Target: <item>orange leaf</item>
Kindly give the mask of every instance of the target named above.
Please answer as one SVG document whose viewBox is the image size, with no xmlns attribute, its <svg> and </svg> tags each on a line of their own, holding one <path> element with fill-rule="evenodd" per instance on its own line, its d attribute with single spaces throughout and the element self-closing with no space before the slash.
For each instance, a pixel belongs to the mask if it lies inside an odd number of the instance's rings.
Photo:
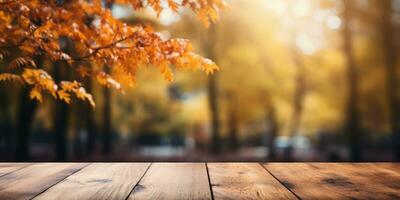
<svg viewBox="0 0 400 200">
<path fill-rule="evenodd" d="M 40 102 L 42 102 L 42 96 L 39 90 L 40 89 L 34 88 L 30 91 L 30 95 L 29 96 L 32 100 L 35 99 Z"/>
</svg>

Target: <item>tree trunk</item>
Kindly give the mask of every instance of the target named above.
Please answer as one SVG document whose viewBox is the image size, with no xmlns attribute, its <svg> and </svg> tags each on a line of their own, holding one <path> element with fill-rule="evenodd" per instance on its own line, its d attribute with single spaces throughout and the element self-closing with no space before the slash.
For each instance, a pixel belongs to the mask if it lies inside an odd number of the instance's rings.
<svg viewBox="0 0 400 200">
<path fill-rule="evenodd" d="M 293 29 L 291 33 L 292 45 L 292 57 L 294 64 L 296 68 L 295 83 L 295 87 L 293 99 L 293 108 L 292 115 L 290 120 L 289 129 L 289 142 L 288 147 L 284 149 L 284 154 L 283 156 L 285 161 L 293 161 L 293 153 L 294 149 L 292 139 L 297 133 L 300 127 L 301 119 L 303 110 L 303 106 L 304 96 L 306 91 L 305 78 L 306 74 L 305 73 L 305 68 L 300 52 L 296 46 L 296 42 L 297 30 Z"/>
<path fill-rule="evenodd" d="M 111 93 L 110 88 L 104 87 L 103 92 L 104 103 L 103 112 L 103 134 L 102 151 L 103 155 L 108 155 L 111 153 L 112 147 L 112 139 L 111 120 Z"/>
<path fill-rule="evenodd" d="M 382 33 L 385 69 L 386 73 L 386 86 L 389 110 L 390 127 L 392 135 L 393 141 L 393 148 L 396 161 L 400 161 L 400 111 L 398 105 L 399 101 L 397 92 L 398 88 L 396 67 L 397 63 L 396 54 L 397 56 L 397 48 L 395 44 L 395 29 L 394 25 L 392 21 L 393 11 L 392 6 L 393 0 L 382 0 L 382 2 L 379 2 L 381 9 L 381 17 L 382 21 L 379 28 L 382 30 Z"/>
<path fill-rule="evenodd" d="M 217 84 L 218 80 L 218 74 L 214 74 L 209 76 L 208 87 L 208 94 L 209 106 L 211 118 L 211 134 L 212 139 L 211 144 L 211 152 L 216 154 L 220 153 L 221 149 L 220 148 L 220 125 L 219 114 L 218 93 L 218 88 Z"/>
<path fill-rule="evenodd" d="M 228 127 L 229 125 L 229 131 L 230 149 L 233 151 L 237 151 L 239 147 L 238 138 L 238 125 L 237 114 L 234 108 L 232 108 L 230 109 Z"/>
<path fill-rule="evenodd" d="M 284 150 L 284 160 L 287 161 L 291 161 L 294 159 L 293 156 L 294 147 L 293 144 L 293 139 L 296 135 L 299 129 L 301 121 L 301 118 L 303 110 L 303 104 L 305 89 L 305 82 L 304 67 L 301 62 L 297 62 L 296 67 L 297 65 L 296 85 L 293 102 L 293 110 L 290 122 L 289 129 L 289 139 L 290 139 L 288 147 Z"/>
<path fill-rule="evenodd" d="M 4 113 L 2 121 L 0 126 L 1 126 L 0 130 L 1 138 L 1 153 L 7 153 L 12 152 L 12 142 L 13 144 L 12 135 L 13 128 L 12 119 L 11 121 L 12 117 L 9 113 Z M 9 104 L 5 104 L 8 106 L 9 106 Z M 5 108 L 1 108 L 4 109 L 5 111 Z"/>
<path fill-rule="evenodd" d="M 348 88 L 347 111 L 347 117 L 345 126 L 346 132 L 348 136 L 351 154 L 351 160 L 356 161 L 361 161 L 361 152 L 360 129 L 359 114 L 357 109 L 358 93 L 357 84 L 358 86 L 358 78 L 355 60 L 354 59 L 352 41 L 352 35 L 350 27 L 351 19 L 352 18 L 351 13 L 353 9 L 353 1 L 346 0 L 342 0 L 344 6 L 343 15 L 343 32 L 342 30 L 343 38 L 344 52 L 347 62 L 347 72 Z"/>
<path fill-rule="evenodd" d="M 29 153 L 30 131 L 31 126 L 34 116 L 35 110 L 36 112 L 37 103 L 35 100 L 31 100 L 29 96 L 30 89 L 25 85 L 22 90 L 20 98 L 18 116 L 17 114 L 16 131 L 17 135 L 16 139 L 16 160 L 21 161 L 26 161 L 30 159 Z"/>
<path fill-rule="evenodd" d="M 96 143 L 96 133 L 94 121 L 93 110 L 94 109 L 91 105 L 87 104 L 85 106 L 86 113 L 85 114 L 85 121 L 87 133 L 86 150 L 88 156 L 92 155 L 94 151 Z M 86 82 L 86 89 L 88 93 L 92 94 L 93 90 L 92 87 L 92 81 L 89 77 L 88 80 Z"/>
<path fill-rule="evenodd" d="M 104 87 L 103 92 L 104 103 L 103 112 L 104 117 L 103 118 L 103 132 L 102 151 L 103 155 L 110 155 L 110 154 L 112 150 L 112 132 L 111 123 L 112 125 L 111 118 L 111 112 L 112 114 L 111 107 L 111 89 L 106 87 Z M 113 1 L 108 1 L 106 4 L 106 8 L 111 10 L 113 6 Z M 108 66 L 105 66 L 105 72 L 107 73 L 111 72 Z"/>
<path fill-rule="evenodd" d="M 13 142 L 14 142 L 13 138 L 14 134 L 13 133 L 14 125 L 12 119 L 13 106 L 11 101 L 13 100 L 13 96 L 9 94 L 9 89 L 6 84 L 0 87 L 0 96 L 2 96 L 2 99 L 0 101 L 1 106 L 0 107 L 0 114 L 1 120 L 0 124 L 1 144 L 0 143 L 1 148 L 1 150 L 0 148 L 1 153 L 6 153 L 7 158 L 15 155 L 11 155 L 8 153 L 13 152 Z"/>
<path fill-rule="evenodd" d="M 63 161 L 67 160 L 67 137 L 68 119 L 69 111 L 68 106 L 65 102 L 61 101 L 56 101 L 55 104 L 54 128 L 53 133 L 55 138 L 56 158 L 57 161 Z M 54 68 L 54 79 L 59 83 L 62 79 L 66 79 L 68 76 L 68 72 L 64 72 L 66 67 L 60 62 L 56 62 Z"/>
<path fill-rule="evenodd" d="M 267 142 L 268 154 L 267 160 L 269 161 L 273 161 L 277 159 L 276 153 L 275 140 L 278 134 L 278 126 L 277 122 L 276 115 L 275 107 L 273 106 L 266 108 L 266 117 L 267 123 L 269 128 L 267 132 L 268 133 L 267 138 L 268 138 Z"/>
<path fill-rule="evenodd" d="M 36 100 L 30 100 L 29 93 L 31 88 L 27 86 L 23 86 L 21 93 L 20 98 L 16 123 L 16 145 L 15 150 L 16 160 L 21 161 L 25 161 L 30 159 L 29 153 L 30 131 L 34 116 L 37 106 Z M 35 62 L 38 67 L 41 67 L 43 63 L 43 57 L 39 57 L 35 59 Z"/>
<path fill-rule="evenodd" d="M 67 159 L 67 138 L 66 133 L 67 135 L 68 114 L 69 110 L 68 109 L 68 105 L 64 102 L 58 101 L 56 102 L 55 115 L 54 132 L 55 136 L 56 154 L 56 160 L 59 161 L 66 161 Z"/>
<path fill-rule="evenodd" d="M 211 147 L 210 149 L 213 154 L 218 154 L 221 150 L 220 145 L 221 147 L 220 140 L 220 127 L 219 110 L 218 95 L 219 97 L 218 82 L 219 76 L 218 72 L 208 76 L 208 101 L 210 113 L 211 125 Z M 207 39 L 204 43 L 208 58 L 212 59 L 214 62 L 216 57 L 214 48 L 215 44 L 216 32 L 215 26 L 211 25 L 208 31 L 207 35 Z"/>
<path fill-rule="evenodd" d="M 75 160 L 79 160 L 83 158 L 87 153 L 84 143 L 87 139 L 86 124 L 87 110 L 86 110 L 88 102 L 75 102 L 74 105 L 75 108 L 70 110 L 71 114 L 74 118 L 76 120 L 73 120 L 72 129 L 74 133 L 73 138 L 73 148 L 72 146 L 73 154 L 73 159 Z"/>
</svg>

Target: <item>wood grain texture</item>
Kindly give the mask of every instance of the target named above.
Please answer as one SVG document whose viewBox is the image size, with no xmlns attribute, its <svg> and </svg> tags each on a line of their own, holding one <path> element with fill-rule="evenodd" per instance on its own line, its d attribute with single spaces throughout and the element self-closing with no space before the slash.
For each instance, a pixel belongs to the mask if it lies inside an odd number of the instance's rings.
<svg viewBox="0 0 400 200">
<path fill-rule="evenodd" d="M 391 164 L 387 165 L 383 164 L 372 164 L 316 163 L 292 163 L 288 164 L 278 163 L 264 164 L 267 169 L 285 185 L 302 199 L 400 199 L 400 176 L 397 170 L 400 166 L 399 164 Z"/>
<path fill-rule="evenodd" d="M 367 163 L 362 165 L 366 165 L 372 167 L 377 167 L 383 170 L 389 170 L 393 172 L 395 172 L 399 174 L 400 174 L 400 163 Z"/>
<path fill-rule="evenodd" d="M 298 199 L 264 169 L 260 164 L 256 163 L 209 163 L 207 164 L 209 172 L 212 189 L 215 199 Z"/>
<path fill-rule="evenodd" d="M 205 163 L 154 163 L 136 187 L 128 199 L 194 199 L 211 199 L 211 195 Z"/>
<path fill-rule="evenodd" d="M 109 199 L 125 199 L 129 195 L 133 188 L 135 186 L 146 171 L 150 164 L 148 163 L 94 163 L 67 178 L 45 192 L 35 198 L 36 199 L 92 199 L 96 200 Z"/>
<path fill-rule="evenodd" d="M 76 171 L 87 165 L 88 164 L 82 163 L 39 163 L 21 169 L 8 174 L 4 176 L 0 177 L 0 199 L 29 199 L 50 187 Z"/>
<path fill-rule="evenodd" d="M 21 169 L 30 165 L 32 165 L 29 163 L 0 163 L 0 177 L 17 170 Z"/>
</svg>

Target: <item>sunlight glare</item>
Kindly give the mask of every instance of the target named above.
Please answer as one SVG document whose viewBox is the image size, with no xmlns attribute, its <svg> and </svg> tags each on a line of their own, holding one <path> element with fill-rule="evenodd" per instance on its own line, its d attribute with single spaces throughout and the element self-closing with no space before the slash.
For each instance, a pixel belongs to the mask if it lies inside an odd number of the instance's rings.
<svg viewBox="0 0 400 200">
<path fill-rule="evenodd" d="M 308 15 L 309 15 L 310 11 L 310 1 L 308 0 L 297 0 L 299 1 L 291 2 L 292 4 L 293 2 L 293 7 L 292 7 L 294 15 L 294 16 L 299 17 L 304 17 Z"/>
<path fill-rule="evenodd" d="M 287 6 L 285 2 L 284 1 L 268 0 L 263 0 L 265 8 L 271 10 L 279 15 L 283 15 L 287 14 Z"/>
<path fill-rule="evenodd" d="M 333 29 L 339 29 L 342 23 L 341 19 L 337 16 L 331 16 L 327 18 L 326 25 L 327 23 L 328 28 Z"/>
<path fill-rule="evenodd" d="M 305 34 L 299 34 L 296 38 L 296 45 L 301 51 L 303 53 L 307 55 L 311 55 L 315 53 L 317 49 L 316 45 L 313 42 L 312 38 Z"/>
</svg>

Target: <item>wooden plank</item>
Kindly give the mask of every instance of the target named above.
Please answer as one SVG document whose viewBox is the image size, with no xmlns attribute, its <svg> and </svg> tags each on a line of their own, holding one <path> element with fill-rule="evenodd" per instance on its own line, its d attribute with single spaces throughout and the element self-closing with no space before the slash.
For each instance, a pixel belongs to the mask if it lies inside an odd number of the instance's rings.
<svg viewBox="0 0 400 200">
<path fill-rule="evenodd" d="M 135 188 L 129 198 L 130 199 L 211 199 L 211 195 L 205 163 L 153 163 L 143 178 Z"/>
<path fill-rule="evenodd" d="M 385 167 L 394 168 L 398 168 L 400 165 L 395 166 L 391 165 L 381 166 L 373 164 L 357 164 L 317 163 L 293 163 L 289 164 L 275 163 L 264 165 L 270 172 L 302 199 L 400 199 L 400 174 L 394 170 L 389 170 Z"/>
<path fill-rule="evenodd" d="M 213 194 L 215 199 L 298 199 L 281 184 L 258 163 L 209 163 L 207 164 L 209 171 L 210 178 Z"/>
<path fill-rule="evenodd" d="M 82 163 L 38 163 L 8 174 L 0 178 L 0 199 L 29 199 L 50 187 L 76 171 L 87 165 Z"/>
<path fill-rule="evenodd" d="M 0 177 L 17 170 L 21 169 L 30 165 L 32 164 L 26 163 L 0 163 Z"/>
<path fill-rule="evenodd" d="M 368 164 L 363 164 L 365 165 L 377 167 L 381 169 L 382 170 L 387 169 L 385 170 L 389 170 L 393 172 L 398 173 L 400 174 L 400 163 L 366 163 Z"/>
<path fill-rule="evenodd" d="M 70 176 L 66 179 L 35 198 L 36 199 L 93 199 L 97 200 L 106 199 L 126 199 L 134 187 L 149 167 L 150 163 L 95 163 Z"/>
</svg>

